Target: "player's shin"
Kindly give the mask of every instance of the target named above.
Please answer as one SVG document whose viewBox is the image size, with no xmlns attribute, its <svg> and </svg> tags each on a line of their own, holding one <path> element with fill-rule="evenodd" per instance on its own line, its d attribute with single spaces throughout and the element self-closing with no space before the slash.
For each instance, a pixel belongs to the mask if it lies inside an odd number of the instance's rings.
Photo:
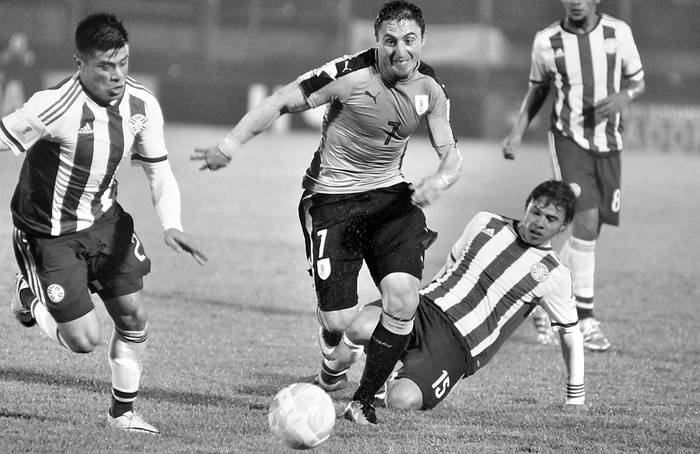
<svg viewBox="0 0 700 454">
<path fill-rule="evenodd" d="M 143 364 L 148 338 L 147 327 L 142 330 L 130 331 L 122 330 L 116 327 L 111 337 L 108 357 L 112 375 L 112 404 L 110 410 L 110 415 L 115 418 L 133 409 L 133 403 L 138 393 Z"/>
<path fill-rule="evenodd" d="M 369 341 L 366 352 L 367 356 L 363 373 L 359 386 L 353 397 L 354 401 L 364 402 L 373 400 L 376 392 L 382 387 L 393 371 L 394 367 L 407 347 L 410 334 L 413 328 L 413 319 L 407 320 L 397 318 L 383 312 L 380 320 Z"/>
</svg>

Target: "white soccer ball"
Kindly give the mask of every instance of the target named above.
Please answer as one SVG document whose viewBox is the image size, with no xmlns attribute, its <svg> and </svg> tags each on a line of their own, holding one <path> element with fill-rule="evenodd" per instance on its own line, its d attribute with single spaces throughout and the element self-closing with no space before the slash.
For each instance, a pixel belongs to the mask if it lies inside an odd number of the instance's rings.
<svg viewBox="0 0 700 454">
<path fill-rule="evenodd" d="M 335 423 L 335 408 L 329 395 L 318 386 L 308 383 L 295 383 L 284 388 L 275 395 L 269 408 L 268 419 L 269 425 L 274 436 L 283 444 L 294 449 L 309 449 L 319 445 L 329 438 Z"/>
</svg>

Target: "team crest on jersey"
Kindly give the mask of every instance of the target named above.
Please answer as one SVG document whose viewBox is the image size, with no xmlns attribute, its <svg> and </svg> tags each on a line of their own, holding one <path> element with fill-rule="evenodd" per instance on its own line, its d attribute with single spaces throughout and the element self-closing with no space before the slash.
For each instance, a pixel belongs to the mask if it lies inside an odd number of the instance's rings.
<svg viewBox="0 0 700 454">
<path fill-rule="evenodd" d="M 617 52 L 618 44 L 616 38 L 608 38 L 604 40 L 604 48 L 606 53 L 609 54 L 613 54 Z"/>
<path fill-rule="evenodd" d="M 324 258 L 317 261 L 317 273 L 318 277 L 322 280 L 326 280 L 330 276 L 331 272 L 331 264 L 329 258 Z"/>
<path fill-rule="evenodd" d="M 423 115 L 428 110 L 429 104 L 429 99 L 428 95 L 415 95 L 414 99 L 414 103 L 416 111 L 418 115 Z"/>
<path fill-rule="evenodd" d="M 62 301 L 65 295 L 65 292 L 62 286 L 58 284 L 52 284 L 47 287 L 47 294 L 50 300 L 55 303 Z"/>
<path fill-rule="evenodd" d="M 549 274 L 549 270 L 545 264 L 541 263 L 537 263 L 532 266 L 530 270 L 530 274 L 535 281 L 539 283 L 544 282 L 548 278 Z"/>
<path fill-rule="evenodd" d="M 143 114 L 137 114 L 132 116 L 129 120 L 129 128 L 133 135 L 136 136 L 145 129 L 148 120 Z"/>
</svg>

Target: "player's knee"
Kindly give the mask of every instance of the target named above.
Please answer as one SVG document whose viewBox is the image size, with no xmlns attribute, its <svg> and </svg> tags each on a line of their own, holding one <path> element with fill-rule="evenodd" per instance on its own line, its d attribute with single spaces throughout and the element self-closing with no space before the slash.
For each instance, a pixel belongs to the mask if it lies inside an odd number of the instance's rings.
<svg viewBox="0 0 700 454">
<path fill-rule="evenodd" d="M 381 307 L 377 306 L 378 307 L 366 307 L 360 311 L 354 319 L 349 327 L 345 330 L 345 334 L 348 339 L 355 344 L 364 345 L 368 342 L 378 323 L 381 313 Z"/>
<path fill-rule="evenodd" d="M 62 332 L 60 336 L 67 348 L 76 353 L 83 353 L 83 354 L 92 352 L 99 343 L 100 339 L 99 335 L 92 335 L 89 333 L 85 333 L 65 335 Z"/>
<path fill-rule="evenodd" d="M 415 312 L 419 302 L 418 291 L 418 283 L 417 279 L 413 278 L 414 279 L 396 280 L 389 282 L 382 286 L 382 293 L 383 307 L 385 312 L 395 317 L 404 318 L 411 318 Z"/>
<path fill-rule="evenodd" d="M 407 410 L 417 410 L 422 408 L 423 404 L 422 393 L 415 383 L 406 379 L 400 379 L 390 384 L 387 396 L 387 405 L 392 408 Z"/>
<path fill-rule="evenodd" d="M 350 326 L 356 313 L 356 308 L 350 308 L 352 309 L 347 309 L 325 312 L 319 312 L 320 322 L 325 329 L 333 333 L 342 333 Z"/>
</svg>

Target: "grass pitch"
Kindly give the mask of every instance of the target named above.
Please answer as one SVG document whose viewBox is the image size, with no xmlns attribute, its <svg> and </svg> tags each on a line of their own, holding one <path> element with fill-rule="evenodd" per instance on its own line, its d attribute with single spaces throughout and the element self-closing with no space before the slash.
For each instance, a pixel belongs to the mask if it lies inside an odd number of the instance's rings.
<svg viewBox="0 0 700 454">
<path fill-rule="evenodd" d="M 0 452 L 242 452 L 290 452 L 275 441 L 267 427 L 267 407 L 273 395 L 284 386 L 309 377 L 318 367 L 314 293 L 308 276 L 296 210 L 301 177 L 317 145 L 318 134 L 262 135 L 244 148 L 229 167 L 216 173 L 200 172 L 187 158 L 195 146 L 213 144 L 226 129 L 172 125 L 165 130 L 172 162 L 182 190 L 184 227 L 207 249 L 211 261 L 200 267 L 189 256 L 176 254 L 165 247 L 141 170 L 124 168 L 120 176 L 120 202 L 134 216 L 137 230 L 154 265 L 144 291 L 150 314 L 150 346 L 137 409 L 163 432 L 158 437 L 114 432 L 105 427 L 110 385 L 106 346 L 112 327 L 101 306 L 104 343 L 89 355 L 74 355 L 48 342 L 38 328 L 24 329 L 8 313 L 0 319 Z M 379 408 L 380 425 L 360 428 L 339 418 L 331 438 L 315 451 L 333 453 L 485 452 L 697 452 L 700 448 L 700 340 L 697 305 L 700 300 L 697 258 L 700 242 L 697 234 L 700 157 L 629 151 L 623 158 L 623 207 L 621 228 L 604 228 L 598 247 L 596 310 L 613 347 L 605 354 L 586 354 L 587 413 L 564 412 L 564 368 L 559 348 L 536 345 L 531 324 L 524 324 L 484 370 L 461 382 L 444 404 L 429 412 L 404 412 Z M 519 218 L 527 191 L 551 175 L 545 146 L 525 146 L 514 163 L 503 161 L 497 143 L 463 141 L 459 144 L 466 158 L 462 179 L 426 212 L 429 225 L 441 235 L 426 255 L 425 279 L 432 277 L 467 220 L 478 210 L 487 209 Z M 11 246 L 9 209 L 0 212 L 0 293 L 10 298 L 15 267 Z M 437 160 L 426 139 L 413 138 L 404 169 L 410 181 L 435 170 Z M 0 205 L 7 208 L 22 160 L 9 155 L 0 156 Z M 358 365 L 351 371 L 351 387 L 332 395 L 339 414 L 357 384 L 361 370 Z M 359 296 L 366 303 L 378 295 L 364 269 Z"/>
</svg>

